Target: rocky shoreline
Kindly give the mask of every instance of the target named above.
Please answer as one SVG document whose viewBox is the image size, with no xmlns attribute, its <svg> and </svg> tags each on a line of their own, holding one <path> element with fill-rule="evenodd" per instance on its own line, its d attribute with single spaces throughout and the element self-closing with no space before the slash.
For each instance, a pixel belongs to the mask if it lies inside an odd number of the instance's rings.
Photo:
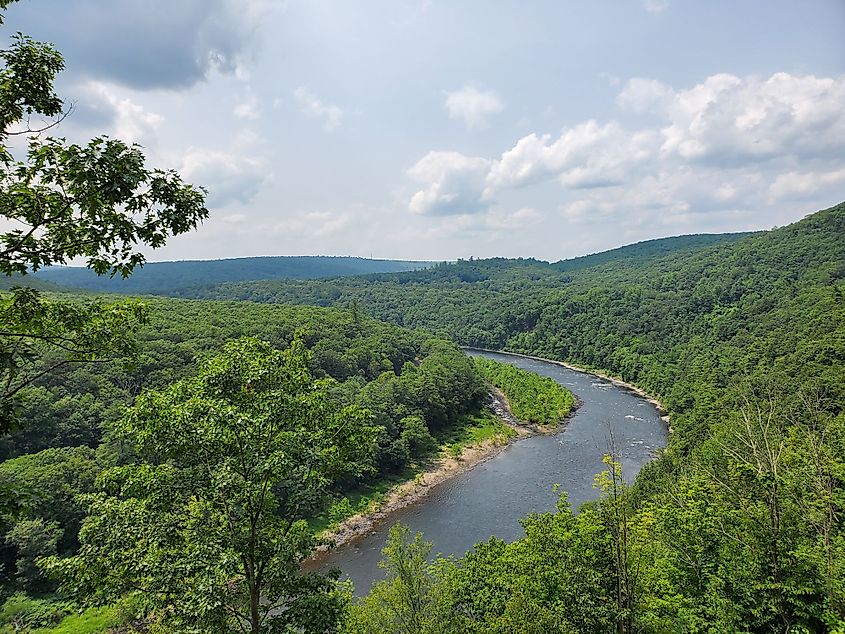
<svg viewBox="0 0 845 634">
<path fill-rule="evenodd" d="M 331 548 L 340 546 L 369 533 L 380 523 L 397 510 L 423 499 L 433 488 L 459 474 L 464 473 L 494 456 L 515 440 L 542 433 L 550 433 L 558 431 L 565 420 L 572 416 L 581 404 L 576 396 L 576 403 L 566 418 L 553 427 L 544 427 L 520 420 L 513 415 L 506 397 L 500 390 L 493 388 L 489 395 L 488 407 L 501 421 L 516 432 L 516 437 L 503 442 L 498 439 L 491 439 L 476 446 L 466 447 L 459 457 L 442 456 L 434 460 L 426 471 L 419 474 L 413 479 L 398 485 L 391 490 L 377 510 L 367 513 L 356 514 L 342 521 L 335 530 L 322 534 L 321 538 L 325 543 L 318 548 L 311 560 L 319 560 L 320 556 Z"/>
</svg>

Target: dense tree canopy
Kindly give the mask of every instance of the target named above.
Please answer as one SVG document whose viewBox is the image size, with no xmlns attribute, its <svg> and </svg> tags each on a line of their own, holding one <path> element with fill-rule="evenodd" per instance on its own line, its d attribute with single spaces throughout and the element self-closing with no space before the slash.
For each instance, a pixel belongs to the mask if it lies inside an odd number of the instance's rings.
<svg viewBox="0 0 845 634">
<path fill-rule="evenodd" d="M 473 361 L 481 374 L 496 387 L 502 391 L 507 399 L 512 413 L 521 420 L 548 426 L 561 422 L 571 411 L 575 405 L 575 398 L 570 392 L 556 381 L 548 377 L 542 377 L 534 373 L 509 364 L 476 356 Z"/>
<path fill-rule="evenodd" d="M 22 427 L 1 440 L 0 491 L 5 509 L 2 530 L 3 618 L 18 629 L 47 624 L 79 607 L 51 595 L 61 582 L 61 598 L 97 603 L 134 599 L 133 611 L 164 631 L 330 631 L 340 625 L 351 632 L 748 632 L 841 631 L 845 618 L 845 203 L 786 227 L 753 235 L 699 236 L 661 240 L 558 263 L 504 259 L 459 261 L 425 270 L 342 279 L 245 282 L 177 291 L 197 298 L 346 307 L 318 309 L 220 301 L 120 301 L 49 292 L 30 282 L 32 270 L 81 258 L 95 274 L 127 276 L 145 261 L 141 251 L 197 226 L 207 215 L 203 190 L 184 184 L 175 172 L 149 168 L 141 149 L 104 136 L 78 145 L 45 135 L 66 112 L 52 85 L 65 62 L 52 47 L 19 34 L 0 55 L 0 272 L 7 279 L 0 294 L 0 431 Z M 325 510 L 330 498 L 420 463 L 437 448 L 437 439 L 478 409 L 487 386 L 474 363 L 446 338 L 465 345 L 529 353 L 609 371 L 659 396 L 673 415 L 670 445 L 629 487 L 612 455 L 597 482 L 602 498 L 573 512 L 563 499 L 557 512 L 524 518 L 525 538 L 509 544 L 491 538 L 460 559 L 429 561 L 425 539 L 396 527 L 385 550 L 388 579 L 346 612 L 347 595 L 334 577 L 300 573 L 299 564 L 316 542 L 306 520 Z M 488 377 L 538 400 L 548 387 L 535 379 L 485 366 Z"/>
<path fill-rule="evenodd" d="M 315 510 L 330 483 L 349 473 L 358 475 L 371 464 L 376 432 L 366 411 L 353 405 L 340 408 L 330 399 L 327 381 L 313 382 L 308 369 L 307 351 L 301 338 L 281 352 L 252 338 L 228 342 L 220 356 L 204 361 L 196 377 L 183 380 L 162 391 L 143 394 L 120 426 L 125 438 L 136 446 L 141 462 L 107 470 L 98 478 L 103 492 L 88 496 L 88 514 L 79 537 L 83 547 L 72 559 L 55 559 L 49 564 L 76 593 L 83 589 L 90 598 L 110 601 L 135 593 L 168 631 L 324 632 L 331 629 L 342 608 L 342 596 L 330 578 L 298 572 L 299 565 L 315 544 L 304 520 Z"/>
</svg>

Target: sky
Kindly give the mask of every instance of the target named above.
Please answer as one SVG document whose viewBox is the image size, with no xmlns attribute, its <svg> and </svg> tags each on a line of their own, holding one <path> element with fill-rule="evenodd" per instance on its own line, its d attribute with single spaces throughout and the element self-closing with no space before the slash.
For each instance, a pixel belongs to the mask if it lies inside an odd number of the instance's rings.
<svg viewBox="0 0 845 634">
<path fill-rule="evenodd" d="M 171 239 L 167 246 L 149 254 L 149 260 L 205 259 L 259 255 L 342 255 L 415 260 L 448 260 L 471 257 L 533 257 L 553 261 L 645 240 L 673 235 L 770 229 L 845 200 L 845 0 L 568 0 L 564 1 L 412 0 L 26 0 L 8 8 L 4 38 L 18 31 L 55 44 L 67 61 L 56 87 L 73 111 L 53 133 L 79 143 L 102 133 L 142 145 L 152 166 L 176 169 L 186 181 L 207 187 L 210 217 L 197 231 Z"/>
</svg>

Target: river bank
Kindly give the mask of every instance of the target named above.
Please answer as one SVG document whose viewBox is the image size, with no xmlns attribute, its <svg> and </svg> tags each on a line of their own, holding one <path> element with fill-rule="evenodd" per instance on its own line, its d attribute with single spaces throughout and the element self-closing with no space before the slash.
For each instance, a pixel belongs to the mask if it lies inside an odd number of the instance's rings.
<svg viewBox="0 0 845 634">
<path fill-rule="evenodd" d="M 636 394 L 654 406 L 660 414 L 661 419 L 667 426 L 670 433 L 672 432 L 671 421 L 668 410 L 661 401 L 641 388 L 620 378 L 594 369 L 578 366 L 567 362 L 559 361 L 542 357 L 507 351 L 470 347 L 463 347 L 463 350 L 506 355 L 539 361 L 556 365 L 575 371 L 593 375 L 609 381 L 619 387 L 623 388 Z"/>
<path fill-rule="evenodd" d="M 457 475 L 465 472 L 490 459 L 514 441 L 535 435 L 557 432 L 578 409 L 580 402 L 577 396 L 575 405 L 566 417 L 553 426 L 540 426 L 521 420 L 514 416 L 506 397 L 500 390 L 493 387 L 487 407 L 506 425 L 517 434 L 506 440 L 499 438 L 489 439 L 477 445 L 464 448 L 459 457 L 444 454 L 433 460 L 430 465 L 413 479 L 400 484 L 391 489 L 376 510 L 357 514 L 342 520 L 336 528 L 319 536 L 327 543 L 317 548 L 314 558 L 333 547 L 338 547 L 372 531 L 374 527 L 396 511 L 425 498 L 433 488 Z"/>
</svg>

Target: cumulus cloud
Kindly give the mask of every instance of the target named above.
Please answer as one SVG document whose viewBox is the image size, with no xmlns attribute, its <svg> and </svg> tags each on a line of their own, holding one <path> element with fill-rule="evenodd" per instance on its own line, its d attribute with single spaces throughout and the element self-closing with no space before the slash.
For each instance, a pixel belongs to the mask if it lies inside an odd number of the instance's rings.
<svg viewBox="0 0 845 634">
<path fill-rule="evenodd" d="M 185 89 L 205 79 L 212 70 L 236 73 L 250 53 L 256 39 L 256 32 L 273 5 L 270 0 L 178 0 L 112 0 L 108 2 L 97 0 L 42 0 L 12 5 L 7 13 L 9 25 L 54 43 L 70 62 L 69 72 L 118 83 L 138 89 L 161 88 Z"/>
<path fill-rule="evenodd" d="M 408 170 L 408 175 L 414 180 L 425 184 L 425 188 L 412 195 L 409 208 L 412 213 L 424 215 L 453 215 L 475 213 L 489 207 L 489 197 L 485 195 L 485 182 L 492 161 L 477 157 L 468 157 L 456 152 L 440 152 L 434 151 L 427 154 Z"/>
<path fill-rule="evenodd" d="M 845 168 L 831 171 L 811 172 L 801 172 L 791 171 L 779 175 L 768 189 L 771 200 L 776 200 L 792 198 L 803 198 L 814 194 L 819 191 L 845 184 Z"/>
<path fill-rule="evenodd" d="M 481 129 L 486 127 L 490 117 L 504 110 L 504 105 L 499 96 L 494 91 L 483 91 L 473 86 L 468 85 L 459 90 L 447 93 L 447 97 L 444 106 L 450 118 L 463 120 L 469 129 Z"/>
<path fill-rule="evenodd" d="M 493 165 L 487 179 L 490 190 L 506 187 L 519 187 L 555 178 L 571 188 L 589 188 L 621 183 L 630 169 L 639 162 L 648 159 L 654 151 L 654 135 L 646 131 L 630 134 L 614 122 L 601 125 L 593 119 L 565 130 L 554 142 L 549 134 L 541 137 L 531 134 L 521 139 Z"/>
<path fill-rule="evenodd" d="M 776 199 L 804 196 L 845 183 L 842 161 L 845 146 L 845 77 L 825 78 L 778 73 L 766 78 L 717 74 L 688 89 L 677 89 L 652 79 L 636 78 L 627 82 L 616 99 L 621 110 L 650 114 L 655 121 L 651 126 L 631 129 L 613 120 L 603 124 L 591 119 L 564 129 L 559 136 L 528 134 L 498 157 L 489 159 L 452 152 L 432 152 L 425 156 L 408 173 L 423 186 L 410 197 L 409 210 L 429 215 L 464 214 L 491 210 L 491 201 L 511 190 L 556 180 L 562 187 L 561 215 L 576 221 L 626 217 L 626 222 L 678 225 L 698 214 L 738 214 Z M 812 166 L 796 172 L 798 164 Z"/>
<path fill-rule="evenodd" d="M 82 97 L 81 102 L 74 106 L 73 116 L 68 119 L 68 123 L 79 126 L 94 123 L 101 128 L 105 128 L 111 136 L 128 143 L 138 143 L 148 147 L 156 143 L 156 134 L 164 119 L 161 115 L 150 111 L 121 93 L 118 87 L 100 81 L 88 81 L 77 87 L 74 92 Z"/>
<path fill-rule="evenodd" d="M 302 112 L 309 117 L 321 120 L 323 123 L 323 128 L 326 132 L 330 132 L 337 128 L 341 125 L 344 113 L 342 109 L 336 105 L 325 102 L 310 90 L 304 87 L 299 87 L 294 91 L 294 95 L 299 105 Z"/>
<path fill-rule="evenodd" d="M 671 123 L 663 129 L 663 151 L 691 160 L 765 160 L 789 154 L 799 156 L 813 156 L 845 147 L 845 77 L 823 78 L 777 73 L 766 79 L 755 77 L 741 78 L 726 74 L 713 75 L 691 89 L 673 93 L 665 112 Z"/>
<path fill-rule="evenodd" d="M 210 208 L 223 207 L 233 203 L 247 204 L 256 196 L 267 177 L 263 162 L 254 158 L 213 150 L 191 149 L 184 157 L 180 173 L 187 181 L 204 186 L 209 190 L 208 204 Z"/>
</svg>

